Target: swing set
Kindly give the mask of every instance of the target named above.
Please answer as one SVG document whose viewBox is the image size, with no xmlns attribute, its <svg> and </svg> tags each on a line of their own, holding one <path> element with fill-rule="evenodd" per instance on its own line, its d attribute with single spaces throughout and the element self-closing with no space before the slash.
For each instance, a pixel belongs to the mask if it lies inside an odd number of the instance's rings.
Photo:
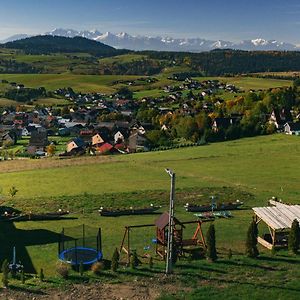
<svg viewBox="0 0 300 300">
<path fill-rule="evenodd" d="M 177 218 L 174 218 L 173 231 L 173 236 L 174 246 L 179 258 L 180 257 L 184 257 L 186 253 L 197 250 L 201 253 L 202 250 L 207 248 L 205 240 L 202 229 L 202 223 L 206 222 L 210 222 L 213 220 L 201 220 L 180 222 Z M 146 224 L 126 226 L 123 237 L 120 247 L 120 255 L 125 252 L 126 256 L 126 261 L 129 265 L 132 251 L 131 244 L 131 234 L 133 230 L 149 227 L 155 227 L 156 231 L 156 237 L 151 240 L 152 243 L 155 244 L 155 252 L 161 259 L 165 260 L 167 253 L 167 243 L 169 218 L 169 214 L 165 212 L 152 224 Z M 186 225 L 193 225 L 191 224 L 197 225 L 193 235 L 190 239 L 184 239 L 184 230 L 186 227 Z M 144 251 L 150 250 L 151 246 L 147 243 L 144 247 Z"/>
</svg>

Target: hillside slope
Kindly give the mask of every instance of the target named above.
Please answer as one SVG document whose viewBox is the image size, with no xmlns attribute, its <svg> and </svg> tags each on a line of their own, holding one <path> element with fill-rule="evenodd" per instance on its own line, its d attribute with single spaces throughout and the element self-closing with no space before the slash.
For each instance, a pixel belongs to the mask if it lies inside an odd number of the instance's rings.
<svg viewBox="0 0 300 300">
<path fill-rule="evenodd" d="M 87 53 L 98 56 L 112 56 L 120 53 L 121 51 L 117 50 L 114 48 L 105 44 L 81 37 L 68 38 L 68 37 L 49 36 L 45 35 L 46 36 L 37 36 L 6 43 L 2 46 L 5 48 L 14 49 L 19 49 L 23 51 L 28 54 L 37 54 L 60 53 L 74 53 L 76 52 Z"/>
</svg>

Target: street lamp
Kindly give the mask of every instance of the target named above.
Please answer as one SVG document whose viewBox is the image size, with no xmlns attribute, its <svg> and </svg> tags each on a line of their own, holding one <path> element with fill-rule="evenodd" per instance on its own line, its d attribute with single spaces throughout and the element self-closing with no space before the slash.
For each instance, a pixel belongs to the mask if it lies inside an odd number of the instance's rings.
<svg viewBox="0 0 300 300">
<path fill-rule="evenodd" d="M 168 232 L 167 251 L 166 270 L 166 274 L 168 274 L 172 273 L 172 268 L 173 242 L 173 238 L 174 218 L 174 208 L 175 188 L 175 173 L 173 173 L 173 171 L 169 169 L 164 169 L 171 178 L 170 200 L 169 209 L 169 217 Z"/>
</svg>

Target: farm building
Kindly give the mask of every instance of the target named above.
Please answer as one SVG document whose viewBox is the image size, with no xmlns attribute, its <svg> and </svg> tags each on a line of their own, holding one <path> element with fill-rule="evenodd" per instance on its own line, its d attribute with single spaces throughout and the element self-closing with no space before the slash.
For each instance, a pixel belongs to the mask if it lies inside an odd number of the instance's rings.
<svg viewBox="0 0 300 300">
<path fill-rule="evenodd" d="M 263 234 L 263 236 L 258 238 L 258 243 L 269 249 L 283 247 L 288 247 L 288 235 L 291 228 L 292 222 L 296 219 L 300 222 L 300 205 L 289 205 L 273 200 L 268 201 L 273 206 L 263 207 L 257 207 L 253 208 L 255 216 L 255 220 L 257 224 L 264 223 L 268 227 L 269 233 Z"/>
</svg>

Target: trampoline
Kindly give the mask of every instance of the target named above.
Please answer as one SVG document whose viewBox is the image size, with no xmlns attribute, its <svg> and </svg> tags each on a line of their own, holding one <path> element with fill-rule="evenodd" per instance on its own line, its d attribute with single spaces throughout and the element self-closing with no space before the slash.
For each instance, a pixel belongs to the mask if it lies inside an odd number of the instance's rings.
<svg viewBox="0 0 300 300">
<path fill-rule="evenodd" d="M 68 228 L 63 228 L 60 239 L 58 247 L 58 258 L 62 261 L 71 265 L 74 269 L 78 270 L 81 263 L 88 267 L 94 263 L 103 259 L 102 247 L 101 234 L 101 228 L 95 228 L 84 225 Z"/>
<path fill-rule="evenodd" d="M 65 250 L 59 254 L 59 259 L 72 265 L 77 265 L 81 263 L 84 265 L 91 265 L 96 262 L 101 260 L 102 258 L 102 252 L 92 248 L 82 247 L 74 247 Z"/>
</svg>

